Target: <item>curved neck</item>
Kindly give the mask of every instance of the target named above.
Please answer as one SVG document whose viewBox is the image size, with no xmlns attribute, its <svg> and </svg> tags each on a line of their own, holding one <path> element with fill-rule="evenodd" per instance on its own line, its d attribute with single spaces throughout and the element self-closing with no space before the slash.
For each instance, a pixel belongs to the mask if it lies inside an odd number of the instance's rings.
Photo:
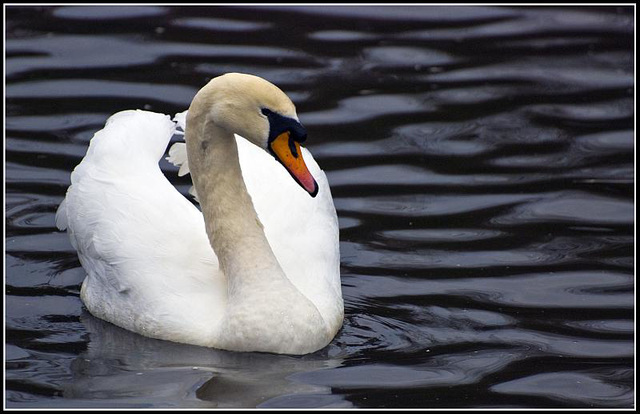
<svg viewBox="0 0 640 414">
<path fill-rule="evenodd" d="M 208 118 L 206 113 L 189 113 L 186 132 L 187 155 L 193 181 L 204 216 L 208 238 L 224 272 L 228 279 L 230 297 L 244 286 L 256 285 L 255 281 L 267 282 L 269 278 L 283 278 L 284 274 L 267 240 L 244 182 L 239 162 L 237 145 L 233 134 L 217 126 Z"/>
</svg>

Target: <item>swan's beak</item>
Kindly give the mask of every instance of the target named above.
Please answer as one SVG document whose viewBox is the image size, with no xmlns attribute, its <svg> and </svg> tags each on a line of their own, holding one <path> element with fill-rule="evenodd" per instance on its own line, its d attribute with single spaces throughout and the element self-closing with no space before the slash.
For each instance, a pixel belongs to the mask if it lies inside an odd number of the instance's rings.
<svg viewBox="0 0 640 414">
<path fill-rule="evenodd" d="M 299 143 L 290 137 L 290 132 L 286 131 L 278 136 L 268 144 L 269 151 L 287 170 L 297 183 L 313 197 L 317 196 L 318 190 L 318 185 L 314 178 L 309 171 L 303 159 Z"/>
</svg>

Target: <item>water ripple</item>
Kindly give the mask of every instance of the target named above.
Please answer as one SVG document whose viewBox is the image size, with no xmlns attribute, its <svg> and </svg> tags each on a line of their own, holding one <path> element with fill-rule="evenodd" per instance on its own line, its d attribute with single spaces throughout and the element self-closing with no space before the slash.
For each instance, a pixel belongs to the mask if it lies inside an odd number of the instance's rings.
<svg viewBox="0 0 640 414">
<path fill-rule="evenodd" d="M 6 6 L 6 257 L 6 401 L 9 408 L 490 408 L 630 408 L 634 406 L 635 266 L 634 9 L 630 7 L 306 6 L 14 6 Z M 291 97 L 310 136 L 306 144 L 328 176 L 339 217 L 342 284 L 346 312 L 343 328 L 327 348 L 307 356 L 235 353 L 148 339 L 88 315 L 78 295 L 85 273 L 67 236 L 55 228 L 55 211 L 93 134 L 113 112 L 137 107 L 170 114 L 186 109 L 198 88 L 214 76 L 231 71 L 253 73 L 276 83 Z M 191 184 L 163 160 L 160 167 L 183 195 Z"/>
</svg>

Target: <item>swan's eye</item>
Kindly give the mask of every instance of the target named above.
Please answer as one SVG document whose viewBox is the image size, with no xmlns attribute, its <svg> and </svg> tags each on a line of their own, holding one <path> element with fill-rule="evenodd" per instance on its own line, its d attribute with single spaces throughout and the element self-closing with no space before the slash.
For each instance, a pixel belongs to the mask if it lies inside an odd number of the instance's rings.
<svg viewBox="0 0 640 414">
<path fill-rule="evenodd" d="M 306 130 L 297 120 L 277 113 L 267 108 L 261 108 L 261 113 L 265 115 L 269 122 L 269 135 L 268 142 L 271 142 L 283 133 L 288 132 L 291 138 L 294 141 L 301 143 L 305 141 L 307 136 Z"/>
</svg>

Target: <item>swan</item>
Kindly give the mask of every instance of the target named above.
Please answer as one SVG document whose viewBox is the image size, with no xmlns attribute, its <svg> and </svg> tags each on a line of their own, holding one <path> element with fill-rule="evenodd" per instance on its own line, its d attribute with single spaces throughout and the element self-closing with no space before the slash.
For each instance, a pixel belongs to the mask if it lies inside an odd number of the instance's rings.
<svg viewBox="0 0 640 414">
<path fill-rule="evenodd" d="M 264 352 L 299 355 L 314 352 L 328 345 L 342 325 L 344 313 L 339 266 L 338 221 L 326 175 L 302 143 L 307 136 L 292 102 L 277 86 L 255 75 L 229 73 L 216 77 L 197 92 L 187 112 L 172 118 L 167 115 L 139 110 L 122 111 L 111 116 L 91 140 L 85 157 L 71 174 L 71 183 L 56 213 L 56 227 L 67 232 L 86 274 L 79 294 L 89 313 L 120 327 L 151 338 L 241 352 Z M 159 166 L 171 138 L 182 127 L 185 141 L 173 144 L 167 159 L 180 167 L 179 175 L 190 174 L 201 211 L 166 179 Z"/>
</svg>

